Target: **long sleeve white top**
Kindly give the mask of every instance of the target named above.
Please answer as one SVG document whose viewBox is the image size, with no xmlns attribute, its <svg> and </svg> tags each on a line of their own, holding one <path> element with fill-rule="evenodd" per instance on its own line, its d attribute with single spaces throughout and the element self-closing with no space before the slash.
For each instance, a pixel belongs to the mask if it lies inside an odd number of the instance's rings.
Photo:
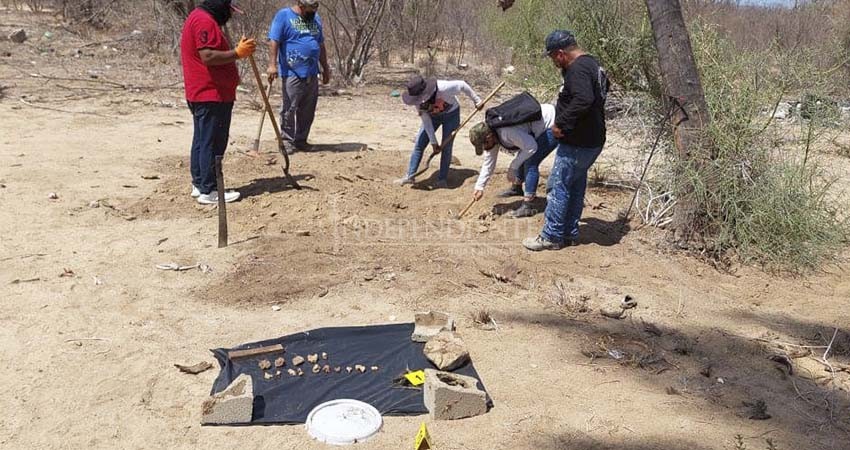
<svg viewBox="0 0 850 450">
<path fill-rule="evenodd" d="M 521 165 L 537 151 L 537 139 L 553 126 L 556 113 L 554 104 L 541 104 L 542 119 L 535 121 L 496 129 L 500 142 L 512 148 L 506 151 L 517 152 L 508 169 L 517 173 Z M 500 150 L 504 149 L 500 144 L 489 151 L 484 151 L 484 160 L 475 186 L 475 190 L 484 190 L 495 170 Z"/>
<path fill-rule="evenodd" d="M 437 87 L 436 98 L 441 99 L 446 102 L 447 106 L 442 114 L 452 112 L 459 107 L 457 96 L 461 93 L 465 94 L 469 98 L 477 105 L 482 101 L 478 95 L 465 81 L 459 80 L 447 81 L 449 80 L 437 80 Z M 421 111 L 420 115 L 422 122 L 422 127 L 427 134 L 432 145 L 438 145 L 439 143 L 436 138 L 435 133 L 435 129 L 429 111 Z"/>
</svg>

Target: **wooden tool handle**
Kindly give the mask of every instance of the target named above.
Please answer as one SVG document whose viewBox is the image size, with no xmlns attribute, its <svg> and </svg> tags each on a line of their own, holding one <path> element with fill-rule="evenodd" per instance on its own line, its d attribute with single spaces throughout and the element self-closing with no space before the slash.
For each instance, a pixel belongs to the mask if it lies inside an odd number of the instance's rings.
<svg viewBox="0 0 850 450">
<path fill-rule="evenodd" d="M 228 356 L 231 360 L 241 358 L 245 358 L 263 355 L 268 353 L 283 352 L 285 348 L 280 344 L 275 344 L 273 345 L 256 348 L 240 350 L 235 350 L 228 352 Z"/>
<path fill-rule="evenodd" d="M 441 149 L 448 145 L 448 143 L 452 142 L 456 136 L 468 123 L 477 113 L 478 111 L 483 110 L 485 105 L 494 97 L 505 84 L 503 80 L 478 106 L 460 125 L 451 135 L 446 141 L 440 144 Z"/>
<path fill-rule="evenodd" d="M 266 115 L 265 107 L 260 116 L 259 121 L 256 138 L 253 143 L 253 151 L 257 153 L 259 152 L 261 139 Z M 273 86 L 274 85 L 270 83 L 268 87 L 267 98 L 270 98 L 272 93 Z"/>
<path fill-rule="evenodd" d="M 474 199 L 469 202 L 469 204 L 458 214 L 457 219 L 461 219 L 471 208 L 477 201 L 477 199 Z"/>
<path fill-rule="evenodd" d="M 222 164 L 223 156 L 215 156 L 215 172 L 217 188 L 218 198 L 218 248 L 224 248 L 228 246 L 228 232 L 226 208 L 225 195 L 225 190 L 223 176 Z"/>
<path fill-rule="evenodd" d="M 277 120 L 271 107 L 269 100 L 269 96 L 263 88 L 262 77 L 253 55 L 248 57 L 258 87 L 265 107 L 266 112 L 269 116 L 271 122 L 275 131 L 276 136 L 279 142 L 282 143 L 282 138 L 280 130 L 277 123 Z M 287 163 L 288 165 L 288 157 L 286 157 Z"/>
<path fill-rule="evenodd" d="M 253 55 L 250 55 L 248 58 L 254 74 L 257 86 L 263 100 L 264 106 L 274 130 L 280 152 L 284 158 L 284 164 L 283 171 L 290 184 L 296 189 L 300 190 L 302 188 L 291 175 L 289 171 L 291 165 L 289 156 L 284 147 L 282 135 L 273 111 L 269 101 L 272 83 L 270 83 L 268 95 L 263 89 L 262 77 Z"/>
</svg>

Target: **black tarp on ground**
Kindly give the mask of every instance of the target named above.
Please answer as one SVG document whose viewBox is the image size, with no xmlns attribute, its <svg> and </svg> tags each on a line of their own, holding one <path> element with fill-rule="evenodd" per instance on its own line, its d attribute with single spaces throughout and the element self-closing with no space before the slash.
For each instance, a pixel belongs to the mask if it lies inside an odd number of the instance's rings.
<svg viewBox="0 0 850 450">
<path fill-rule="evenodd" d="M 356 399 L 372 405 L 383 415 L 417 415 L 427 413 L 423 400 L 423 390 L 393 386 L 393 380 L 407 371 L 434 367 L 423 354 L 424 344 L 412 342 L 410 338 L 414 328 L 413 324 L 387 325 L 362 327 L 324 328 L 240 346 L 232 349 L 220 349 L 212 350 L 222 369 L 213 386 L 212 393 L 220 392 L 242 373 L 252 376 L 255 398 L 252 424 L 275 424 L 304 423 L 310 411 L 319 404 L 336 399 Z M 266 381 L 257 363 L 264 358 L 272 362 L 281 354 L 270 354 L 231 361 L 227 356 L 228 351 L 282 344 L 285 349 L 286 366 L 281 367 L 282 377 Z M 292 377 L 287 372 L 295 355 L 305 357 L 309 354 L 329 353 L 328 361 L 320 361 L 320 365 L 342 366 L 342 373 L 311 373 L 312 365 L 306 362 L 299 367 L 304 371 L 303 377 Z M 453 372 L 477 378 L 479 389 L 485 389 L 471 362 Z M 345 366 L 353 367 L 358 364 L 367 366 L 367 373 L 346 373 Z M 379 366 L 379 372 L 371 372 L 371 366 Z"/>
</svg>

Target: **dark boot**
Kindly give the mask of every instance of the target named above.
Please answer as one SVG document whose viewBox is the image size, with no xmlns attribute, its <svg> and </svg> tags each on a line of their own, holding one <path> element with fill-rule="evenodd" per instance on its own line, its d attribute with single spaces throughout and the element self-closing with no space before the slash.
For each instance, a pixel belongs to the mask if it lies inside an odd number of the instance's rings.
<svg viewBox="0 0 850 450">
<path fill-rule="evenodd" d="M 517 209 L 512 212 L 512 217 L 517 218 L 521 218 L 534 216 L 538 211 L 533 207 L 532 203 L 527 201 L 523 201 L 521 206 Z"/>
<path fill-rule="evenodd" d="M 498 193 L 498 197 L 503 198 L 518 196 L 523 196 L 524 194 L 523 190 L 521 185 L 512 185 L 511 188 L 499 194 Z"/>
</svg>

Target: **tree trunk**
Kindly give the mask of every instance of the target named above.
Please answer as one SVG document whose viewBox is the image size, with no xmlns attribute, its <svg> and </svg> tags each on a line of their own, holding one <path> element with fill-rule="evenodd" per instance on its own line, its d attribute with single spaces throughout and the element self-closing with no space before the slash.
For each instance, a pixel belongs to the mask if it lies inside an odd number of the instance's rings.
<svg viewBox="0 0 850 450">
<path fill-rule="evenodd" d="M 703 213 L 695 195 L 695 182 L 711 180 L 708 162 L 713 158 L 708 133 L 710 118 L 709 112 L 679 0 L 646 0 L 658 55 L 663 93 L 672 112 L 671 116 L 676 150 L 680 168 L 677 174 L 680 178 L 673 224 L 676 241 L 681 244 L 691 241 L 700 230 Z"/>
<path fill-rule="evenodd" d="M 416 7 L 416 0 L 414 0 L 413 19 L 414 21 L 413 26 L 413 30 L 411 35 L 410 50 L 410 62 L 415 65 L 416 63 L 415 56 L 415 52 L 417 40 L 419 29 L 419 14 L 418 7 Z"/>
<path fill-rule="evenodd" d="M 339 72 L 341 79 L 347 84 L 351 82 L 359 83 L 363 76 L 365 67 L 370 61 L 374 51 L 374 41 L 384 18 L 388 0 L 373 0 L 357 2 L 353 0 L 336 4 L 328 4 L 326 22 L 330 33 L 328 35 L 332 41 Z"/>
</svg>

